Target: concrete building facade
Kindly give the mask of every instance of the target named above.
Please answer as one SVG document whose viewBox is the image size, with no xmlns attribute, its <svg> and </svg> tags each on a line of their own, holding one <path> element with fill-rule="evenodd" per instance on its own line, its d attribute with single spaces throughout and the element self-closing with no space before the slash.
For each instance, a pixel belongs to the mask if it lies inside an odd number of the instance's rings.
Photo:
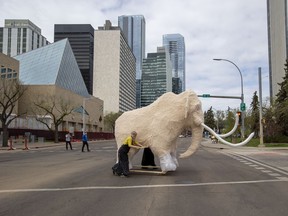
<svg viewBox="0 0 288 216">
<path fill-rule="evenodd" d="M 108 19 L 103 27 L 100 27 L 95 31 L 94 56 L 93 96 L 94 96 L 104 100 L 104 113 L 105 115 L 111 112 L 115 113 L 128 111 L 136 108 L 136 86 L 135 82 L 136 78 L 136 61 L 134 56 L 120 28 L 112 26 L 110 21 Z"/>
<path fill-rule="evenodd" d="M 268 48 L 269 54 L 269 67 L 270 89 L 270 98 L 275 97 L 281 87 L 277 84 L 282 82 L 285 74 L 284 65 L 286 62 L 288 50 L 288 34 L 287 9 L 288 11 L 287 4 L 287 0 L 267 0 L 268 26 L 268 40 L 269 50 Z"/>
<path fill-rule="evenodd" d="M 48 45 L 49 43 L 45 37 L 41 33 L 41 29 L 29 20 L 25 19 L 6 19 L 4 28 L 0 28 L 0 52 L 12 57 L 32 50 Z"/>
</svg>

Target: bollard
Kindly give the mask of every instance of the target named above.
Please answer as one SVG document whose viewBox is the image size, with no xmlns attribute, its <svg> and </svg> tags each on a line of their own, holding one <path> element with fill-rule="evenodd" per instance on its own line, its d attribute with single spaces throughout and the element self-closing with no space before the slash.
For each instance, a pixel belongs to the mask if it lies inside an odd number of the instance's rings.
<svg viewBox="0 0 288 216">
<path fill-rule="evenodd" d="M 28 146 L 28 142 L 27 137 L 25 137 L 24 142 L 24 149 L 22 150 L 29 150 Z"/>
<path fill-rule="evenodd" d="M 9 149 L 7 150 L 15 150 L 15 148 L 13 148 L 13 142 L 12 137 L 10 137 L 9 142 Z"/>
</svg>

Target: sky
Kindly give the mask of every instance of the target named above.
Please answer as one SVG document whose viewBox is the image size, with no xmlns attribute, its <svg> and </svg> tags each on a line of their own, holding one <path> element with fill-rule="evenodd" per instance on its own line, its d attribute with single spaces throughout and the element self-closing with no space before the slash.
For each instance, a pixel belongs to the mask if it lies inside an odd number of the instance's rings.
<svg viewBox="0 0 288 216">
<path fill-rule="evenodd" d="M 219 96 L 241 96 L 241 74 L 243 79 L 243 90 L 246 107 L 249 108 L 255 91 L 259 92 L 259 83 L 258 68 L 261 68 L 262 76 L 262 89 L 263 103 L 267 100 L 269 93 L 268 39 L 267 26 L 267 13 L 266 0 L 167 0 L 49 0 L 45 1 L 33 0 L 0 0 L 0 26 L 4 27 L 4 19 L 29 19 L 42 30 L 42 34 L 50 42 L 54 42 L 54 24 L 90 24 L 96 29 L 104 24 L 106 20 L 110 20 L 113 26 L 118 26 L 118 16 L 125 15 L 144 15 L 146 22 L 146 53 L 157 52 L 157 47 L 162 46 L 162 35 L 167 34 L 173 34 L 178 33 L 184 36 L 186 51 L 186 89 L 191 89 L 198 95 L 207 94 Z M 228 106 L 234 109 L 240 108 L 241 99 L 201 98 L 203 112 L 207 110 L 212 106 L 214 110 L 227 110 Z M 231 63 L 227 61 L 214 61 L 215 58 L 227 59 L 237 65 L 240 71 Z"/>
</svg>

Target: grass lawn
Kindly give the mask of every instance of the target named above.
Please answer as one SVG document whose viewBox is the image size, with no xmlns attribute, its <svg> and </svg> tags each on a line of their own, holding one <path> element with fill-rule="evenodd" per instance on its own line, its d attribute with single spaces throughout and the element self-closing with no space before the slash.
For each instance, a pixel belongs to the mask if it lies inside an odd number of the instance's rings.
<svg viewBox="0 0 288 216">
<path fill-rule="evenodd" d="M 288 143 L 264 143 L 265 147 L 288 147 Z M 249 143 L 244 146 L 253 147 L 258 147 L 259 143 L 260 145 L 260 141 L 259 137 L 258 139 L 253 139 L 255 138 L 251 139 Z M 241 139 L 239 138 L 235 138 L 234 142 L 237 143 L 241 142 Z M 231 139 L 228 139 L 229 142 L 231 142 Z"/>
<path fill-rule="evenodd" d="M 264 143 L 265 147 L 288 147 L 288 143 Z M 258 147 L 259 143 L 260 145 L 260 141 L 259 137 L 258 139 L 253 139 L 255 138 L 251 139 L 251 141 L 247 144 L 244 146 L 251 147 Z M 235 139 L 238 141 L 236 142 L 241 142 L 241 139 L 237 139 L 239 138 Z"/>
</svg>

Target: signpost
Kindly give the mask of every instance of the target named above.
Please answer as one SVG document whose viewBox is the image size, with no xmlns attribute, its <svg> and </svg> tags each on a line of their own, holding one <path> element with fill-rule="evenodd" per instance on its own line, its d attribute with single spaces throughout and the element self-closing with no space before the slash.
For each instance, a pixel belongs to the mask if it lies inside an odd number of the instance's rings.
<svg viewBox="0 0 288 216">
<path fill-rule="evenodd" d="M 243 113 L 246 109 L 246 104 L 242 102 L 240 105 L 240 109 Z"/>
</svg>

